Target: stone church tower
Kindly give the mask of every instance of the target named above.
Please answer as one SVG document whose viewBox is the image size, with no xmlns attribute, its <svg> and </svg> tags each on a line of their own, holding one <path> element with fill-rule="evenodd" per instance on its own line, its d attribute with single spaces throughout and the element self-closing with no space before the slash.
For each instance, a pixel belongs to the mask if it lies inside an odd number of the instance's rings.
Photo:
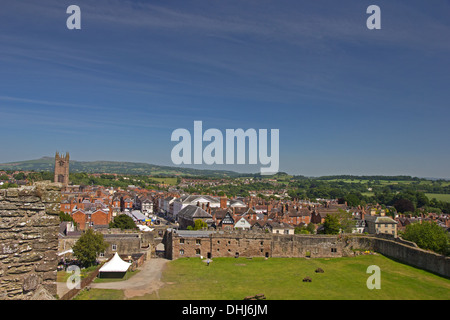
<svg viewBox="0 0 450 320">
<path fill-rule="evenodd" d="M 54 180 L 54 182 L 58 182 L 63 184 L 63 186 L 67 186 L 69 182 L 69 153 L 66 153 L 66 155 L 62 155 L 60 156 L 58 152 L 56 152 L 55 159 Z"/>
</svg>

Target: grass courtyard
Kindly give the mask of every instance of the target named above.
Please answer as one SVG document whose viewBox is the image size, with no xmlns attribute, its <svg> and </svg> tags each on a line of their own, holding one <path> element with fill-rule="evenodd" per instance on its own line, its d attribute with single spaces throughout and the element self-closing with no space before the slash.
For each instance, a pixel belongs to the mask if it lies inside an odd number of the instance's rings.
<svg viewBox="0 0 450 320">
<path fill-rule="evenodd" d="M 252 258 L 215 258 L 208 267 L 200 258 L 186 258 L 170 261 L 163 272 L 162 281 L 166 284 L 156 293 L 135 298 L 139 299 L 196 300 L 241 300 L 247 296 L 263 293 L 269 300 L 287 300 L 376 299 L 389 300 L 393 299 L 450 300 L 450 280 L 410 266 L 402 264 L 378 254 L 328 259 L 282 258 Z M 123 295 L 120 290 L 92 290 L 79 295 L 78 299 L 122 299 Z M 381 271 L 381 289 L 368 290 L 366 280 L 372 275 L 365 272 L 370 265 L 378 265 Z M 313 282 L 301 282 L 307 275 Z M 316 268 L 322 268 L 325 273 L 315 273 Z"/>
</svg>

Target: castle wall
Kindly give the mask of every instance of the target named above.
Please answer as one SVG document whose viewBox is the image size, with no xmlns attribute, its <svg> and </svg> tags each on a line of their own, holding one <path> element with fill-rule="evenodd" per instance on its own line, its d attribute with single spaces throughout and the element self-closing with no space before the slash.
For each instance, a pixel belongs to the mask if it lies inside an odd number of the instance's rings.
<svg viewBox="0 0 450 320">
<path fill-rule="evenodd" d="M 442 255 L 429 251 L 418 248 L 414 243 L 405 241 L 398 238 L 384 239 L 379 237 L 371 239 L 374 250 L 384 255 L 415 267 L 419 268 L 450 278 L 450 257 L 446 257 Z"/>
<path fill-rule="evenodd" d="M 210 257 L 297 257 L 339 257 L 344 255 L 344 251 L 345 243 L 338 236 L 276 235 L 268 233 L 254 232 L 245 231 L 243 232 L 234 231 L 206 232 L 179 232 L 167 234 L 166 245 L 166 256 L 171 259 L 176 259 L 182 257 L 195 257 L 199 256 Z"/>
<path fill-rule="evenodd" d="M 56 276 L 59 224 L 60 196 L 61 185 L 47 182 L 40 182 L 30 186 L 0 190 L 0 299 L 31 299 L 37 290 L 43 288 L 51 295 L 56 295 Z"/>
<path fill-rule="evenodd" d="M 233 257 L 237 256 L 242 257 L 295 257 L 328 258 L 348 256 L 354 255 L 352 249 L 375 251 L 406 264 L 432 272 L 450 278 L 450 258 L 418 248 L 414 243 L 397 238 L 378 236 L 359 236 L 347 235 L 343 236 L 313 235 L 278 235 L 254 232 L 221 231 L 217 232 L 185 231 L 167 232 L 164 239 L 166 247 L 166 257 L 170 259 L 176 259 L 184 257 Z"/>
<path fill-rule="evenodd" d="M 344 250 L 345 244 L 340 237 L 336 236 L 316 235 L 292 235 L 288 236 L 280 235 L 274 235 L 272 241 L 272 257 L 306 257 L 317 258 L 340 257 L 344 256 Z"/>
</svg>

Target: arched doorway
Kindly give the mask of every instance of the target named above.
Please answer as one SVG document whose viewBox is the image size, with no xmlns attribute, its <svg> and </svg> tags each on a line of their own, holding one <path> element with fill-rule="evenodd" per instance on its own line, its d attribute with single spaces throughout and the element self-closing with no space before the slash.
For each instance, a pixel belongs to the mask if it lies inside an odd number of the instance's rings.
<svg viewBox="0 0 450 320">
<path fill-rule="evenodd" d="M 164 258 L 165 256 L 165 245 L 162 243 L 158 243 L 160 244 L 156 245 L 155 250 L 155 254 L 157 258 Z"/>
</svg>

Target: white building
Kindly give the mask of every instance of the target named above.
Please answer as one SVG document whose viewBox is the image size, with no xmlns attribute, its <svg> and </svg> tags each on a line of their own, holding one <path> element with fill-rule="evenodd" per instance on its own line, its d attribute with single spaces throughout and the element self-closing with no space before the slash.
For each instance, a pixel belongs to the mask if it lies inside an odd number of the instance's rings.
<svg viewBox="0 0 450 320">
<path fill-rule="evenodd" d="M 242 218 L 238 219 L 234 226 L 234 228 L 238 229 L 249 230 L 250 230 L 251 226 L 251 225 L 248 220 L 244 217 L 240 217 Z"/>
</svg>

